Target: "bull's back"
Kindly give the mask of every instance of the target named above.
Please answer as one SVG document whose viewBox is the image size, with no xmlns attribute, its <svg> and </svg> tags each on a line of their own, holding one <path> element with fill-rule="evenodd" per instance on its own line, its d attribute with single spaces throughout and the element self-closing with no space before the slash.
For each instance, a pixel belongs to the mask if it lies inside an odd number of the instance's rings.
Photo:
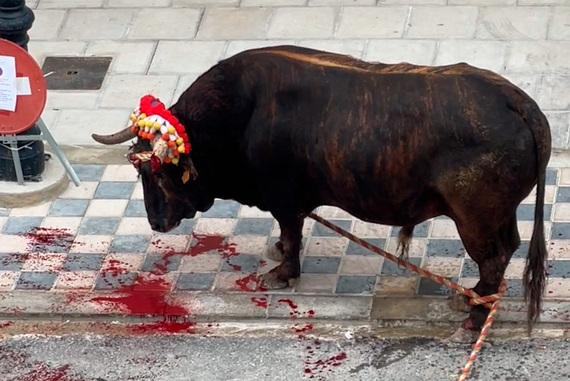
<svg viewBox="0 0 570 381">
<path fill-rule="evenodd" d="M 255 67 L 259 80 L 253 126 L 249 136 L 257 136 L 258 145 L 251 152 L 257 152 L 265 167 L 279 168 L 292 181 L 298 181 L 313 192 L 316 202 L 340 206 L 362 219 L 382 212 L 390 223 L 400 224 L 398 220 L 410 210 L 422 211 L 417 205 L 425 205 L 424 214 L 440 214 L 445 212 L 445 202 L 439 193 L 440 180 L 445 174 L 473 165 L 483 157 L 494 157 L 495 161 L 486 170 L 501 167 L 501 171 L 511 172 L 522 166 L 533 167 L 533 163 L 526 162 L 534 147 L 530 131 L 521 118 L 507 108 L 508 100 L 500 87 L 513 86 L 496 74 L 462 64 L 439 67 L 426 67 L 410 65 L 375 65 L 331 55 L 307 54 L 294 49 L 278 52 L 267 67 Z M 416 219 L 421 220 L 432 216 L 418 215 Z"/>
</svg>

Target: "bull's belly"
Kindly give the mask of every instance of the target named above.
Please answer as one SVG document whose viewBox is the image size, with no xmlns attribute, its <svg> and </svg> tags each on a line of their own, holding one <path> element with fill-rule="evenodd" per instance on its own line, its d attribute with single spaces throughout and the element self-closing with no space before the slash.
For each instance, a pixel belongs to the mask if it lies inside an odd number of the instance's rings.
<svg viewBox="0 0 570 381">
<path fill-rule="evenodd" d="M 367 222 L 396 226 L 415 225 L 434 217 L 446 214 L 448 210 L 443 200 L 439 196 L 428 191 L 421 191 L 414 193 L 408 193 L 406 197 L 398 196 L 391 196 L 385 193 L 380 193 L 372 194 L 366 197 L 362 197 L 358 191 L 354 191 L 350 197 L 346 192 L 341 192 L 337 194 L 332 193 L 321 200 L 321 204 L 337 207 L 357 218 Z"/>
</svg>

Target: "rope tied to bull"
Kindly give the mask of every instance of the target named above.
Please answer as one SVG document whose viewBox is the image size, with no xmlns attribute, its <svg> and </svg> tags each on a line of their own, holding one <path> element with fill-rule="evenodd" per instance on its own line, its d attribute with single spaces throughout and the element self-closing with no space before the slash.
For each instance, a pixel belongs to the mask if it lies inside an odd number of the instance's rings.
<svg viewBox="0 0 570 381">
<path fill-rule="evenodd" d="M 485 296 L 480 296 L 471 289 L 464 287 L 457 283 L 445 277 L 433 273 L 387 252 L 361 239 L 317 215 L 310 212 L 308 216 L 325 226 L 357 244 L 398 264 L 412 271 L 417 273 L 421 276 L 432 280 L 440 284 L 448 287 L 469 297 L 469 305 L 482 305 L 490 309 L 490 311 L 482 328 L 480 334 L 464 367 L 457 381 L 465 381 L 489 331 L 499 307 L 499 301 L 506 290 L 507 285 L 505 279 L 503 279 L 497 293 Z"/>
</svg>

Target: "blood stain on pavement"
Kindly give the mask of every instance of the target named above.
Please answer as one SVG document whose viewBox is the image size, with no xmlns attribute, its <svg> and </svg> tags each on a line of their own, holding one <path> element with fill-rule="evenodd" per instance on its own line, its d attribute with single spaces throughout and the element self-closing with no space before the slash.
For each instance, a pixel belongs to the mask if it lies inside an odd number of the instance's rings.
<svg viewBox="0 0 570 381">
<path fill-rule="evenodd" d="M 0 323 L 0 329 L 8 328 L 9 327 L 15 323 L 11 321 L 7 321 L 9 322 Z"/>
<path fill-rule="evenodd" d="M 311 376 L 309 378 L 319 377 L 318 380 L 323 380 L 325 379 L 318 375 L 326 371 L 330 371 L 335 367 L 341 366 L 343 361 L 347 358 L 346 352 L 341 352 L 328 358 L 315 360 L 314 361 L 312 353 L 308 354 L 305 359 L 305 364 L 304 373 Z M 321 348 L 317 345 L 317 349 Z"/>
<path fill-rule="evenodd" d="M 231 258 L 239 255 L 236 250 L 236 245 L 232 243 L 227 243 L 227 237 L 219 235 L 206 235 L 193 233 L 189 249 L 184 251 L 177 251 L 167 246 L 162 248 L 166 250 L 162 257 L 161 262 L 155 264 L 155 272 L 161 274 L 166 273 L 169 263 L 170 265 L 171 258 L 177 255 L 195 257 L 201 254 L 208 253 L 214 251 L 221 255 L 222 258 L 236 271 L 241 271 L 241 266 L 230 263 Z M 158 239 L 152 242 L 155 246 L 159 246 L 162 244 L 162 240 Z"/>
<path fill-rule="evenodd" d="M 311 379 L 324 380 L 320 374 L 326 371 L 329 371 L 335 367 L 340 366 L 347 356 L 346 353 L 342 352 L 328 358 L 322 359 L 315 359 L 315 350 L 321 349 L 319 340 L 315 340 L 305 346 L 304 371 L 305 375 Z M 293 318 L 302 317 L 313 318 L 315 315 L 315 311 L 311 309 L 305 312 L 300 312 L 296 303 L 290 299 L 283 298 L 278 300 L 278 302 L 287 305 L 292 311 L 288 314 Z M 304 335 L 315 328 L 313 324 L 305 324 L 303 327 L 296 324 L 292 327 L 293 332 L 297 333 L 300 340 L 310 340 Z"/>
<path fill-rule="evenodd" d="M 74 235 L 68 229 L 60 228 L 33 227 L 30 232 L 22 235 L 22 236 L 28 240 L 28 250 L 31 252 L 44 253 L 49 252 L 53 252 L 53 248 L 56 247 L 61 248 L 68 252 L 74 242 Z"/>
<path fill-rule="evenodd" d="M 268 297 L 266 296 L 262 297 L 252 297 L 251 299 L 252 303 L 258 307 L 263 308 L 267 308 L 268 306 Z"/>
<path fill-rule="evenodd" d="M 31 360 L 29 355 L 24 352 L 18 352 L 13 350 L 5 349 L 0 357 L 0 366 L 5 369 L 4 375 L 8 374 L 16 374 L 20 373 L 21 375 L 6 379 L 9 381 L 86 381 L 81 377 L 71 375 L 70 366 L 66 365 L 55 367 L 43 362 Z"/>
<path fill-rule="evenodd" d="M 69 375 L 69 365 L 61 366 L 57 368 L 52 368 L 45 364 L 39 364 L 33 369 L 27 373 L 9 381 L 81 381 L 84 379 Z"/>
<path fill-rule="evenodd" d="M 263 282 L 260 276 L 256 274 L 250 274 L 242 278 L 236 280 L 235 283 L 238 287 L 238 289 L 245 292 L 258 291 L 267 291 L 267 288 L 263 284 Z"/>
<path fill-rule="evenodd" d="M 132 316 L 151 315 L 163 317 L 163 321 L 139 324 L 128 329 L 130 333 L 192 333 L 195 323 L 188 321 L 184 321 L 180 322 L 179 319 L 185 320 L 190 313 L 186 307 L 175 304 L 167 300 L 167 296 L 171 288 L 171 284 L 164 279 L 159 277 L 155 279 L 147 279 L 139 275 L 135 281 L 133 286 L 124 286 L 114 290 L 110 296 L 100 296 L 91 298 L 91 301 L 106 305 L 110 304 L 120 308 L 124 312 L 128 315 Z"/>
</svg>

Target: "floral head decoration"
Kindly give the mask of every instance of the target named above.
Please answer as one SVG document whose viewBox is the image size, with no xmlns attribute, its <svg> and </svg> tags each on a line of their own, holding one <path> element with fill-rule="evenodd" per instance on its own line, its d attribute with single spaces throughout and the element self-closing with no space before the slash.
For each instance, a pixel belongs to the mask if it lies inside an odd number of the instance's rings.
<svg viewBox="0 0 570 381">
<path fill-rule="evenodd" d="M 191 145 L 189 141 L 184 127 L 178 120 L 165 106 L 159 99 L 151 95 L 146 95 L 141 98 L 139 105 L 130 116 L 132 132 L 137 134 L 139 138 L 146 139 L 152 142 L 153 150 L 148 152 L 142 152 L 129 155 L 129 159 L 132 163 L 148 161 L 151 161 L 152 172 L 158 170 L 163 163 L 171 163 L 175 165 L 179 163 L 180 154 L 189 154 L 191 150 Z"/>
</svg>

